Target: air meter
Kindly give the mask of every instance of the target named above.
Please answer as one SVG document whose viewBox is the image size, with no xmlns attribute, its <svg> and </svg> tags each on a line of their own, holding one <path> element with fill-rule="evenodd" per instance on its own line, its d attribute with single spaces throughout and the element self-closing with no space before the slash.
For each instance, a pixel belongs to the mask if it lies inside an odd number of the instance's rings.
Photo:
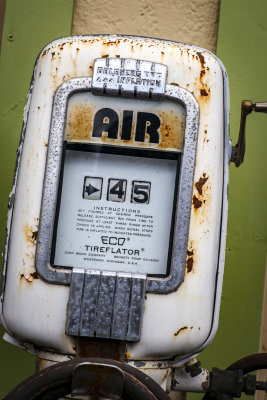
<svg viewBox="0 0 267 400">
<path fill-rule="evenodd" d="M 26 110 L 14 186 L 11 194 L 2 297 L 2 320 L 6 330 L 5 338 L 45 359 L 57 361 L 74 356 L 76 339 L 81 337 L 125 341 L 127 361 L 142 360 L 152 361 L 174 359 L 178 364 L 190 359 L 210 342 L 216 331 L 220 301 L 225 243 L 227 200 L 226 194 L 229 158 L 227 80 L 224 69 L 219 60 L 208 51 L 187 45 L 154 39 L 106 35 L 62 38 L 51 43 L 40 53 L 35 67 Z"/>
</svg>

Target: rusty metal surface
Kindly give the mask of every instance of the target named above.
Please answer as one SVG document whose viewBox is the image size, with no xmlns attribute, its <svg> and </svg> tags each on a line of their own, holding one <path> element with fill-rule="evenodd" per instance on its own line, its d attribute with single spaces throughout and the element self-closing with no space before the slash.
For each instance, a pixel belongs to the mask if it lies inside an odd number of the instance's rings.
<svg viewBox="0 0 267 400">
<path fill-rule="evenodd" d="M 227 199 L 225 194 L 222 207 L 222 181 L 226 194 L 228 149 L 228 137 L 222 120 L 227 113 L 227 97 L 223 108 L 223 76 L 219 62 L 209 52 L 193 47 L 170 42 L 129 37 L 104 36 L 94 37 L 64 38 L 47 46 L 42 52 L 37 64 L 34 77 L 36 85 L 33 91 L 33 98 L 27 123 L 27 133 L 25 141 L 25 151 L 20 162 L 21 177 L 16 188 L 16 198 L 23 193 L 23 202 L 14 201 L 14 189 L 12 200 L 13 216 L 17 221 L 16 227 L 12 227 L 8 243 L 21 243 L 16 252 L 9 256 L 4 303 L 4 319 L 7 330 L 22 341 L 31 341 L 37 347 L 53 348 L 58 352 L 74 354 L 73 341 L 64 335 L 65 310 L 68 299 L 68 287 L 57 287 L 48 291 L 48 285 L 40 279 L 34 279 L 30 282 L 26 279 L 36 272 L 34 260 L 39 228 L 39 213 L 42 191 L 42 182 L 40 178 L 44 173 L 52 99 L 59 85 L 71 78 L 91 76 L 94 58 L 124 56 L 131 53 L 134 58 L 150 60 L 168 65 L 169 73 L 167 83 L 190 91 L 198 102 L 200 110 L 200 120 L 195 173 L 191 203 L 190 227 L 188 236 L 185 281 L 178 291 L 163 298 L 162 308 L 157 306 L 158 300 L 153 304 L 152 297 L 157 298 L 155 294 L 147 294 L 141 342 L 134 346 L 128 346 L 127 353 L 131 359 L 167 358 L 177 354 L 192 354 L 214 335 L 217 325 L 220 290 L 222 280 L 224 239 L 219 238 L 221 216 L 223 212 L 223 235 L 225 235 Z M 33 317 L 38 320 L 40 313 L 40 303 L 44 308 L 43 315 L 49 315 L 54 329 L 47 330 L 48 316 L 43 323 L 30 330 L 27 326 L 28 305 L 36 303 L 36 309 L 32 309 Z M 219 245 L 220 250 L 218 270 L 217 257 L 208 250 L 216 248 L 216 253 Z M 190 328 L 174 337 L 179 329 L 186 326 Z M 193 196 L 201 206 L 194 208 Z M 155 321 L 155 311 L 159 316 L 160 324 Z M 219 170 L 218 166 L 222 164 L 224 159 L 224 170 Z M 14 318 L 9 315 L 10 310 L 15 310 Z M 17 326 L 18 314 L 22 321 Z M 209 111 L 216 110 L 216 122 L 214 114 Z M 34 201 L 30 200 L 34 190 Z M 9 297 L 7 293 L 18 293 Z M 215 310 L 213 303 L 216 292 Z M 42 146 L 37 152 L 37 144 Z M 202 185 L 203 181 L 207 176 L 208 180 Z M 154 337 L 151 342 L 151 329 Z M 53 304 L 57 298 L 57 307 Z M 95 48 L 91 53 L 92 43 Z M 160 351 L 158 343 L 162 343 Z"/>
<path fill-rule="evenodd" d="M 179 368 L 175 368 L 173 372 L 172 378 L 171 389 L 174 391 L 189 392 L 204 393 L 208 390 L 210 378 L 210 374 L 208 370 L 202 368 L 200 373 L 196 376 L 191 376 L 189 372 L 186 371 L 186 367 L 181 367 Z"/>
<path fill-rule="evenodd" d="M 114 400 L 121 400 L 124 388 L 124 372 L 120 368 L 102 363 L 100 364 L 96 363 L 82 362 L 73 369 L 72 382 L 72 388 L 71 393 L 72 397 L 79 396 L 92 396 L 98 398 L 106 398 Z"/>
<path fill-rule="evenodd" d="M 123 362 L 125 358 L 125 342 L 123 341 L 108 339 L 95 338 L 81 337 L 77 337 L 77 357 L 81 358 L 85 357 L 96 358 L 105 358 L 119 361 Z"/>
</svg>

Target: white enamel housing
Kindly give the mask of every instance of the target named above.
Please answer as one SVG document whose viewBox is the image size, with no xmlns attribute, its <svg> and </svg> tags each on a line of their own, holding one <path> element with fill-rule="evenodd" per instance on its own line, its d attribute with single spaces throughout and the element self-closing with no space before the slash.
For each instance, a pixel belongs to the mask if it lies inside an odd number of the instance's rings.
<svg viewBox="0 0 267 400">
<path fill-rule="evenodd" d="M 75 355 L 75 340 L 65 334 L 66 312 L 70 287 L 48 284 L 37 276 L 35 266 L 36 238 L 39 220 L 53 97 L 59 85 L 70 78 L 92 76 L 95 58 L 108 57 L 132 58 L 151 61 L 167 65 L 168 69 L 167 83 L 177 85 L 191 92 L 199 104 L 200 118 L 188 244 L 188 256 L 185 269 L 184 281 L 175 292 L 165 295 L 148 293 L 146 297 L 141 337 L 138 343 L 128 343 L 126 357 L 131 360 L 154 360 L 175 358 L 180 362 L 200 352 L 212 339 L 217 328 L 223 271 L 226 230 L 227 207 L 228 153 L 228 98 L 226 74 L 219 60 L 208 51 L 191 46 L 165 41 L 143 38 L 112 36 L 85 36 L 64 38 L 51 42 L 40 54 L 35 65 L 32 83 L 25 112 L 25 127 L 20 148 L 20 159 L 11 198 L 14 203 L 8 217 L 8 237 L 5 254 L 4 287 L 1 300 L 3 324 L 7 332 L 6 339 L 32 352 L 42 354 L 46 351 L 64 355 Z"/>
</svg>

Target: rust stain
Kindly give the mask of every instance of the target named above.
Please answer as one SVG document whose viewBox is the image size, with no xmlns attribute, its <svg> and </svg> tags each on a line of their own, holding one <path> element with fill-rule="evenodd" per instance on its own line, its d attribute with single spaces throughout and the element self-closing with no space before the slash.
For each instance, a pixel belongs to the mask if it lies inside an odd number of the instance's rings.
<svg viewBox="0 0 267 400">
<path fill-rule="evenodd" d="M 106 358 L 115 360 L 122 361 L 124 357 L 124 351 L 122 352 L 122 346 L 124 350 L 124 348 L 121 341 L 117 340 L 95 338 L 79 337 L 77 340 L 77 356 L 80 358 L 86 357 L 97 358 Z"/>
<path fill-rule="evenodd" d="M 102 58 L 108 58 L 109 56 L 109 54 L 104 54 L 106 55 L 102 55 Z"/>
<path fill-rule="evenodd" d="M 188 273 L 192 272 L 194 263 L 194 257 L 193 259 L 194 254 L 194 250 L 187 250 L 187 254 L 186 267 L 186 272 Z M 192 327 L 191 328 L 192 330 Z"/>
<path fill-rule="evenodd" d="M 205 96 L 203 97 L 209 96 L 209 94 L 205 88 L 201 89 L 200 88 L 200 92 L 201 96 Z"/>
<path fill-rule="evenodd" d="M 52 52 L 51 55 L 51 60 L 54 60 L 55 58 L 55 52 Z"/>
<path fill-rule="evenodd" d="M 174 336 L 178 336 L 181 332 L 183 332 L 189 328 L 187 326 L 183 326 L 185 327 L 182 327 L 179 329 L 178 330 L 175 334 L 174 332 Z"/>
<path fill-rule="evenodd" d="M 114 56 L 117 58 L 120 58 L 120 55 L 119 54 Z"/>
<path fill-rule="evenodd" d="M 26 239 L 26 241 L 32 245 L 35 245 L 36 243 L 37 236 L 38 232 L 38 230 L 36 230 L 31 226 L 27 224 L 25 224 L 23 228 Z"/>
<path fill-rule="evenodd" d="M 129 351 L 127 349 L 125 355 L 126 359 L 130 359 L 131 357 L 131 355 Z"/>
<path fill-rule="evenodd" d="M 102 45 L 105 46 L 109 47 L 110 46 L 117 46 L 121 41 L 121 39 L 115 39 L 117 40 L 112 41 L 114 40 L 110 40 L 102 41 Z"/>
<path fill-rule="evenodd" d="M 20 275 L 20 280 L 26 280 L 27 282 L 31 284 L 34 280 L 39 279 L 40 279 L 38 274 L 35 270 L 34 272 L 28 274 L 26 273 L 19 273 Z"/>
<path fill-rule="evenodd" d="M 202 82 L 202 79 L 206 72 L 205 69 L 202 69 L 200 72 L 200 79 Z"/>
<path fill-rule="evenodd" d="M 66 45 L 66 42 L 65 42 L 61 44 L 60 43 L 59 48 L 61 50 L 63 50 L 65 45 Z"/>
<path fill-rule="evenodd" d="M 202 205 L 202 201 L 194 195 L 193 198 L 192 202 L 195 209 L 197 209 L 201 207 Z"/>
<path fill-rule="evenodd" d="M 47 365 L 47 360 L 40 358 L 38 358 L 38 364 L 39 370 L 40 370 L 44 369 Z"/>
<path fill-rule="evenodd" d="M 170 84 L 175 86 L 180 87 L 180 85 L 179 84 L 175 82 L 170 82 L 172 83 Z"/>
<path fill-rule="evenodd" d="M 31 273 L 30 274 L 33 279 L 40 279 L 39 275 L 38 274 L 36 270 L 35 272 Z"/>
<path fill-rule="evenodd" d="M 168 369 L 167 369 L 164 375 L 161 380 L 161 383 L 163 383 L 166 379 L 168 377 L 169 373 Z"/>
<path fill-rule="evenodd" d="M 205 59 L 202 53 L 200 52 L 195 53 L 198 55 L 199 61 L 200 59 L 202 69 L 206 68 L 205 67 Z"/>
<path fill-rule="evenodd" d="M 196 57 L 192 56 L 193 59 L 196 58 L 200 61 L 200 70 L 199 77 L 194 84 L 194 93 L 200 102 L 204 102 L 205 103 L 208 101 L 211 91 L 210 89 L 205 82 L 204 79 L 209 70 L 210 69 L 206 66 L 206 62 L 204 56 L 201 52 L 196 52 Z"/>
<path fill-rule="evenodd" d="M 42 54 L 42 57 L 44 57 L 50 49 L 49 47 L 48 49 L 44 50 Z"/>
<path fill-rule="evenodd" d="M 191 272 L 193 268 L 194 261 L 193 257 L 189 257 L 186 261 L 186 266 L 187 272 Z"/>
<path fill-rule="evenodd" d="M 69 110 L 66 127 L 66 139 L 69 141 L 90 140 L 91 136 L 93 119 L 95 108 L 94 106 L 82 105 L 75 105 Z"/>
<path fill-rule="evenodd" d="M 35 259 L 34 258 L 34 254 L 33 253 L 29 254 L 30 253 L 25 253 L 25 256 L 29 258 L 31 260 Z"/>
<path fill-rule="evenodd" d="M 181 150 L 183 145 L 184 129 L 184 120 L 180 119 L 176 113 L 166 112 L 160 111 L 156 114 L 158 114 L 161 120 L 161 124 L 159 130 L 160 138 L 160 142 L 158 146 L 159 148 L 164 149 L 171 148 Z"/>
<path fill-rule="evenodd" d="M 205 393 L 207 391 L 209 382 L 209 375 L 207 374 L 205 381 L 201 383 L 201 385 Z"/>
<path fill-rule="evenodd" d="M 203 187 L 209 178 L 209 177 L 206 176 L 206 172 L 205 174 L 204 172 L 202 177 L 200 177 L 199 181 L 195 183 L 195 186 L 199 194 L 202 195 L 203 193 Z"/>
<path fill-rule="evenodd" d="M 158 144 L 149 144 L 149 135 L 146 133 L 146 142 L 135 142 L 136 112 L 134 115 L 130 139 L 121 141 L 126 145 L 134 145 L 140 147 L 155 147 L 163 149 L 167 149 L 167 148 L 180 150 L 183 144 L 184 128 L 184 118 L 179 116 L 173 111 L 168 112 L 162 111 L 158 111 L 157 113 L 161 120 L 161 124 L 159 129 L 160 143 Z M 70 107 L 68 113 L 66 127 L 66 139 L 69 141 L 90 141 L 92 133 L 94 116 L 96 109 L 94 105 L 78 104 Z M 118 144 L 118 140 L 108 138 L 108 133 L 104 132 L 102 136 L 99 140 L 101 142 Z M 120 122 L 118 139 L 120 135 L 122 124 L 122 112 L 120 109 Z M 103 122 L 108 122 L 108 120 Z"/>
<path fill-rule="evenodd" d="M 196 190 L 194 196 L 193 194 L 192 203 L 193 205 L 195 210 L 197 210 L 205 204 L 206 205 L 210 200 L 210 196 L 208 191 L 210 188 L 210 186 L 206 184 L 209 179 L 209 176 L 207 176 L 206 172 L 203 172 L 201 177 L 199 179 L 195 184 L 194 186 Z M 204 219 L 201 221 L 198 222 L 201 223 L 207 218 L 203 216 Z"/>
<path fill-rule="evenodd" d="M 192 271 L 193 267 L 193 261 L 194 263 L 193 257 L 189 257 L 186 262 L 187 273 L 190 273 Z"/>
</svg>

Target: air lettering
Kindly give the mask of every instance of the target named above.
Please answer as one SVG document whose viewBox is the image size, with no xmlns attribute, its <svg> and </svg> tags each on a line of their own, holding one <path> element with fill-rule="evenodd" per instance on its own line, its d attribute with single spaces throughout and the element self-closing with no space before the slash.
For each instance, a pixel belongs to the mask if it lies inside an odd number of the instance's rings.
<svg viewBox="0 0 267 400">
<path fill-rule="evenodd" d="M 117 112 L 110 108 L 102 108 L 96 112 L 93 125 L 92 137 L 102 137 L 103 133 L 107 133 L 109 139 L 131 140 L 133 131 L 134 119 L 134 112 L 129 110 L 124 110 L 123 113 L 121 127 L 121 132 L 119 132 L 119 116 Z M 148 134 L 150 143 L 159 143 L 159 130 L 161 122 L 159 117 L 155 114 L 148 112 L 137 112 L 136 122 L 136 126 L 134 134 L 134 140 L 138 142 L 145 142 L 146 136 Z"/>
</svg>

